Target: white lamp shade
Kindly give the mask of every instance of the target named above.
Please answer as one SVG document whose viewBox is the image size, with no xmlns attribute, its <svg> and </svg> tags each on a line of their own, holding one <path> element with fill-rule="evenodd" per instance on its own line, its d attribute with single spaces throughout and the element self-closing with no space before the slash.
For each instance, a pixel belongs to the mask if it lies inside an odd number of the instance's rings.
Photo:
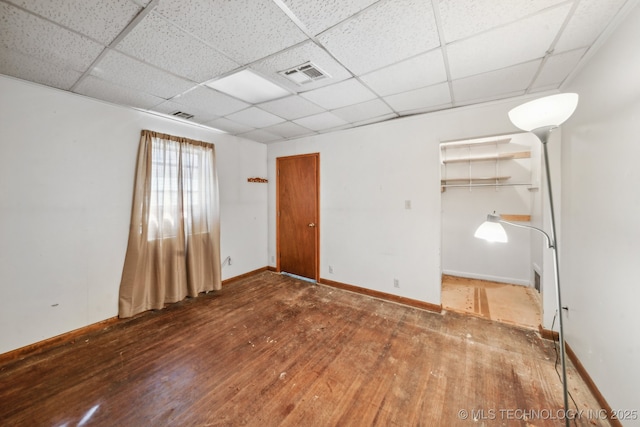
<svg viewBox="0 0 640 427">
<path fill-rule="evenodd" d="M 507 234 L 504 229 L 500 223 L 496 222 L 485 221 L 484 223 L 479 226 L 474 235 L 474 237 L 479 238 L 485 240 L 489 242 L 497 242 L 504 243 L 508 242 Z"/>
<path fill-rule="evenodd" d="M 526 103 L 512 109 L 508 114 L 511 121 L 516 127 L 526 131 L 531 131 L 535 129 L 551 126 L 558 126 L 566 121 L 573 113 L 577 107 L 579 96 L 575 93 L 564 93 L 540 98 Z"/>
</svg>

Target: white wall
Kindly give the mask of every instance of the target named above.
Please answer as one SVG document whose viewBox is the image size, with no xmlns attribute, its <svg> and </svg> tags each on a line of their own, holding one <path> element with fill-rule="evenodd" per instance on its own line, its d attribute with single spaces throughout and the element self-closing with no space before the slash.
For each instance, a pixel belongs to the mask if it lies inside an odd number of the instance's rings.
<svg viewBox="0 0 640 427">
<path fill-rule="evenodd" d="M 275 199 L 275 158 L 282 156 L 320 152 L 321 183 L 320 230 L 320 276 L 327 279 L 440 305 L 440 272 L 441 214 L 439 144 L 443 141 L 516 132 L 506 113 L 524 99 L 499 102 L 395 120 L 359 128 L 268 145 L 269 197 L 269 264 L 275 267 L 276 243 Z M 411 200 L 412 210 L 405 210 L 405 200 Z M 400 289 L 393 287 L 393 278 L 400 280 Z M 328 273 L 330 264 L 334 272 Z"/>
<path fill-rule="evenodd" d="M 0 353 L 8 351 L 82 327 L 117 315 L 118 292 L 128 236 L 135 163 L 140 132 L 142 128 L 213 142 L 216 146 L 221 205 L 221 256 L 232 256 L 233 264 L 223 269 L 223 279 L 266 266 L 267 210 L 267 186 L 245 182 L 248 176 L 266 176 L 266 147 L 260 144 L 134 110 L 92 100 L 65 92 L 0 76 Z"/>
<path fill-rule="evenodd" d="M 486 162 L 446 164 L 442 166 L 442 176 L 451 178 L 471 176 L 491 176 L 497 174 L 512 177 L 504 183 L 516 184 L 529 183 L 536 190 L 530 190 L 529 186 L 448 187 L 442 194 L 442 265 L 443 273 L 458 276 L 523 285 L 532 285 L 532 232 L 519 228 L 505 226 L 509 240 L 509 244 L 491 243 L 474 238 L 474 233 L 478 226 L 485 220 L 488 213 L 533 215 L 534 201 L 539 195 L 540 141 L 531 133 L 520 133 L 507 136 L 511 138 L 510 144 L 474 148 L 476 156 L 483 154 L 495 154 L 495 149 L 502 153 L 510 152 L 531 151 L 532 158 L 502 160 L 496 166 L 495 161 Z M 457 158 L 466 156 L 467 147 L 454 150 L 448 149 L 450 158 Z"/>
<path fill-rule="evenodd" d="M 580 102 L 575 114 L 563 127 L 563 223 L 564 241 L 561 251 L 563 266 L 563 303 L 569 307 L 566 323 L 566 338 L 613 409 L 640 410 L 639 392 L 640 388 L 640 322 L 638 272 L 640 257 L 640 77 L 640 52 L 637 47 L 640 36 L 640 6 L 635 8 L 624 22 L 565 90 L 579 92 Z M 623 421 L 624 426 L 640 426 L 640 420 Z"/>
</svg>

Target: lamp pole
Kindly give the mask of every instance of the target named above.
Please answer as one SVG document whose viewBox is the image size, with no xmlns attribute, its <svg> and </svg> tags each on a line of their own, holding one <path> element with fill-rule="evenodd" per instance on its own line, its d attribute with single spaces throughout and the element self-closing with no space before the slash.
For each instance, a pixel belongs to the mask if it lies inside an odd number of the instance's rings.
<svg viewBox="0 0 640 427">
<path fill-rule="evenodd" d="M 538 138 L 542 144 L 544 161 L 546 176 L 546 183 L 549 202 L 550 218 L 551 225 L 550 230 L 550 236 L 551 240 L 550 247 L 552 248 L 555 279 L 555 286 L 557 302 L 560 356 L 563 391 L 564 415 L 566 427 L 570 427 L 570 421 L 568 417 L 569 404 L 568 393 L 566 367 L 566 357 L 563 322 L 563 308 L 561 300 L 561 294 L 559 268 L 558 253 L 558 246 L 556 234 L 555 217 L 555 212 L 553 200 L 551 178 L 548 155 L 547 143 L 551 132 L 558 126 L 549 126 L 536 129 L 532 131 Z"/>
</svg>

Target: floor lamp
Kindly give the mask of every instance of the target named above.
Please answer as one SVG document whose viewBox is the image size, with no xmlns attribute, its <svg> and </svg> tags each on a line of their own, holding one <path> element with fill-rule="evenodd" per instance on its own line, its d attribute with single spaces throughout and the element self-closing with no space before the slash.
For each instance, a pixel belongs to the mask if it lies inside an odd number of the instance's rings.
<svg viewBox="0 0 640 427">
<path fill-rule="evenodd" d="M 521 105 L 509 111 L 509 118 L 517 128 L 534 133 L 542 144 L 550 213 L 551 229 L 549 234 L 538 228 L 529 225 L 519 224 L 503 220 L 496 214 L 489 214 L 486 221 L 477 229 L 475 236 L 489 241 L 506 242 L 507 236 L 502 224 L 531 229 L 541 233 L 545 236 L 548 248 L 552 248 L 559 324 L 559 341 L 563 391 L 565 424 L 569 427 L 570 423 L 568 416 L 569 404 L 566 369 L 566 356 L 563 325 L 563 309 L 561 298 L 558 255 L 558 248 L 556 235 L 555 218 L 547 145 L 550 133 L 571 116 L 577 107 L 578 95 L 574 93 L 564 93 L 540 98 Z"/>
</svg>

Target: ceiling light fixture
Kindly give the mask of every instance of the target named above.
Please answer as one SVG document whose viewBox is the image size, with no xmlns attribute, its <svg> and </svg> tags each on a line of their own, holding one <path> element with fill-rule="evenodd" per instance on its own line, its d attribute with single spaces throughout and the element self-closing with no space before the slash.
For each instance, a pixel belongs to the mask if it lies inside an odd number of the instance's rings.
<svg viewBox="0 0 640 427">
<path fill-rule="evenodd" d="M 204 84 L 209 87 L 237 98 L 249 103 L 254 104 L 277 99 L 291 94 L 290 92 L 248 69 L 246 69 L 222 78 Z"/>
</svg>

